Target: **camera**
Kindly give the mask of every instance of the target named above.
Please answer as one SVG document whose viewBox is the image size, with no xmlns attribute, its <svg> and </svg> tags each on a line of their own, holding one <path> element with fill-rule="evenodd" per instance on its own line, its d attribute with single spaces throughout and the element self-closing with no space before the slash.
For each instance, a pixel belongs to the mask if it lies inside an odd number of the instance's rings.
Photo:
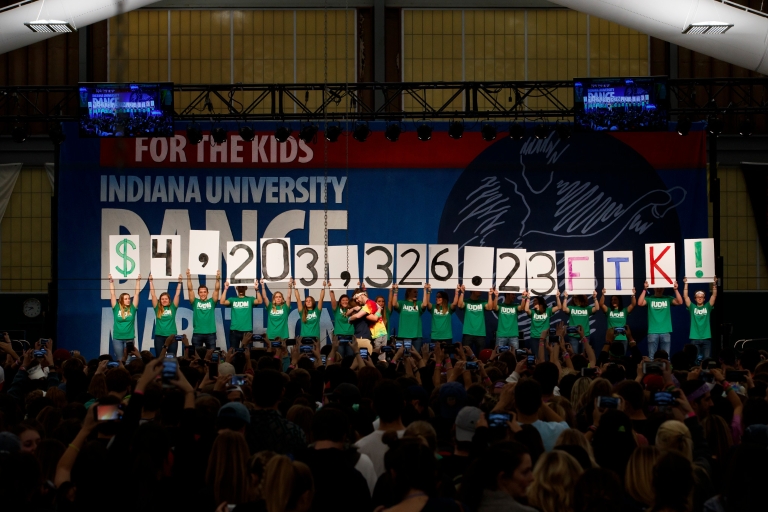
<svg viewBox="0 0 768 512">
<path fill-rule="evenodd" d="M 236 375 L 232 375 L 230 383 L 233 386 L 240 386 L 244 385 L 247 381 L 245 375 L 241 375 L 235 374 Z"/>
<path fill-rule="evenodd" d="M 352 341 L 352 336 L 338 336 L 337 338 L 339 343 L 351 343 Z"/>
<path fill-rule="evenodd" d="M 604 396 L 600 396 L 597 400 L 597 408 L 617 409 L 620 403 L 620 399 L 615 397 Z"/>
<path fill-rule="evenodd" d="M 278 341 L 271 341 L 270 344 L 272 348 L 277 348 L 282 346 L 282 343 Z"/>
<path fill-rule="evenodd" d="M 182 341 L 183 339 L 183 335 L 177 335 L 179 334 L 175 335 L 175 340 L 178 341 Z"/>
<path fill-rule="evenodd" d="M 467 361 L 465 367 L 468 370 L 477 370 L 479 367 L 478 362 L 476 361 Z"/>
<path fill-rule="evenodd" d="M 626 335 L 626 329 L 623 327 L 618 327 L 614 328 L 614 335 Z"/>
<path fill-rule="evenodd" d="M 106 366 L 109 370 L 111 368 L 115 368 L 119 367 L 119 362 L 108 362 Z"/>
<path fill-rule="evenodd" d="M 506 413 L 490 413 L 488 416 L 488 422 L 489 428 L 508 428 L 508 423 L 511 419 L 511 415 Z"/>
<path fill-rule="evenodd" d="M 597 374 L 597 368 L 593 367 L 582 367 L 581 370 L 581 376 L 584 377 L 595 377 Z"/>
<path fill-rule="evenodd" d="M 94 413 L 96 421 L 112 421 L 120 419 L 118 412 L 119 407 L 117 404 L 105 405 L 99 405 L 97 404 L 94 408 Z"/>
<path fill-rule="evenodd" d="M 527 358 L 527 366 L 528 368 L 532 368 L 535 367 L 535 356 L 533 355 L 528 355 Z"/>
<path fill-rule="evenodd" d="M 662 407 L 676 405 L 676 400 L 678 397 L 677 391 L 673 392 L 656 392 L 651 395 L 649 405 L 662 406 Z"/>
<path fill-rule="evenodd" d="M 177 374 L 178 364 L 175 359 L 169 359 L 163 361 L 162 366 L 162 370 L 161 375 L 164 383 L 170 383 L 170 381 L 175 379 Z"/>
</svg>

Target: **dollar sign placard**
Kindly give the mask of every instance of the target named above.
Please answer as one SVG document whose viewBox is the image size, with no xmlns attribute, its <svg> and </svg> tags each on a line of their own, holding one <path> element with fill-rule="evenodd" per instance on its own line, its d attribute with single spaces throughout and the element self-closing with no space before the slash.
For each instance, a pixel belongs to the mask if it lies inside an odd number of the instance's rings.
<svg viewBox="0 0 768 512">
<path fill-rule="evenodd" d="M 115 279 L 128 279 L 137 277 L 140 273 L 140 244 L 138 235 L 110 235 L 110 272 Z"/>
</svg>

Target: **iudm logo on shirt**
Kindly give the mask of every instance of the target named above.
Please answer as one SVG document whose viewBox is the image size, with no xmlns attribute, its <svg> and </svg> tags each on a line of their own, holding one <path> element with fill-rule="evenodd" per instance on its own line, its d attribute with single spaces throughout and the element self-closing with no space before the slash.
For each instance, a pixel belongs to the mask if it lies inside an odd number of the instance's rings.
<svg viewBox="0 0 768 512">
<path fill-rule="evenodd" d="M 249 307 L 248 301 L 238 301 L 236 302 L 232 302 L 232 307 L 236 309 L 245 309 Z"/>
<path fill-rule="evenodd" d="M 655 301 L 651 300 L 650 304 L 653 309 L 666 309 L 667 305 L 667 301 Z"/>
<path fill-rule="evenodd" d="M 467 310 L 472 311 L 482 311 L 483 307 L 483 305 L 479 304 L 467 304 L 466 306 Z"/>
<path fill-rule="evenodd" d="M 694 315 L 701 315 L 706 316 L 708 313 L 706 309 L 704 308 L 700 309 L 695 309 L 694 311 Z"/>
<path fill-rule="evenodd" d="M 212 309 L 212 304 L 207 302 L 197 302 L 197 309 L 200 310 L 208 310 Z"/>
<path fill-rule="evenodd" d="M 588 316 L 588 310 L 572 309 L 570 311 L 572 316 Z"/>
</svg>

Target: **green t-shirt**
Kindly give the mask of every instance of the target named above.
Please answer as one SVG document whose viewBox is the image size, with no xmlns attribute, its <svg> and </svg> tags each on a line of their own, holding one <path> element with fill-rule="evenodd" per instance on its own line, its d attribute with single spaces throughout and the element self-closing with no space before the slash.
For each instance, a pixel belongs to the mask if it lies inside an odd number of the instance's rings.
<svg viewBox="0 0 768 512">
<path fill-rule="evenodd" d="M 518 316 L 520 303 L 516 303 L 514 304 L 498 304 L 498 315 L 497 338 L 510 337 L 519 337 Z"/>
<path fill-rule="evenodd" d="M 175 318 L 177 309 L 173 302 L 170 303 L 169 307 L 164 307 L 162 315 L 158 318 L 158 312 L 160 305 L 158 301 L 158 305 L 154 308 L 155 314 L 155 336 L 169 336 L 177 334 L 177 330 Z"/>
<path fill-rule="evenodd" d="M 422 337 L 420 318 L 423 310 L 421 303 L 412 301 L 398 300 L 399 319 L 398 324 L 398 337 L 403 339 L 416 338 Z"/>
<path fill-rule="evenodd" d="M 252 311 L 255 298 L 246 296 L 242 297 L 235 297 L 229 300 L 231 311 L 231 319 L 230 330 L 249 332 L 252 332 L 253 328 L 253 316 Z"/>
<path fill-rule="evenodd" d="M 272 303 L 268 301 L 266 308 L 268 316 L 267 335 L 270 340 L 274 339 L 278 337 L 285 339 L 289 338 L 288 321 L 290 310 L 287 304 L 276 305 L 273 307 Z"/>
<path fill-rule="evenodd" d="M 548 330 L 550 327 L 550 319 L 552 311 L 552 307 L 548 307 L 544 313 L 539 314 L 535 309 L 531 309 L 531 317 L 530 338 L 533 340 L 538 340 L 544 330 Z"/>
<path fill-rule="evenodd" d="M 319 340 L 320 332 L 320 321 L 322 309 L 319 305 L 316 305 L 315 309 L 306 309 L 306 322 L 302 321 L 301 324 L 301 337 L 313 337 Z"/>
<path fill-rule="evenodd" d="M 653 296 L 646 299 L 648 310 L 648 334 L 664 334 L 672 332 L 671 313 L 671 309 L 673 298 L 668 296 L 658 297 Z"/>
<path fill-rule="evenodd" d="M 689 338 L 693 340 L 711 339 L 710 316 L 713 307 L 709 302 L 705 302 L 701 307 L 692 302 L 688 308 L 690 312 L 691 323 L 690 328 L 690 334 Z"/>
<path fill-rule="evenodd" d="M 135 316 L 137 310 L 135 306 L 131 303 L 129 311 L 126 313 L 124 319 L 121 313 L 121 309 L 119 304 L 115 304 L 113 308 L 114 322 L 112 337 L 118 340 L 133 340 L 135 337 L 135 330 L 134 326 Z"/>
<path fill-rule="evenodd" d="M 619 310 L 613 309 L 609 309 L 607 316 L 607 328 L 609 329 L 613 328 L 614 329 L 618 327 L 621 328 L 625 327 L 627 323 L 628 312 L 626 308 Z M 621 341 L 627 340 L 626 335 L 616 335 L 614 340 Z"/>
<path fill-rule="evenodd" d="M 437 306 L 432 306 L 431 310 L 432 314 L 431 329 L 431 340 L 452 340 L 453 336 L 452 331 L 452 316 L 453 312 L 449 306 L 445 311 L 441 311 Z"/>
<path fill-rule="evenodd" d="M 216 334 L 215 313 L 215 301 L 211 298 L 204 301 L 196 297 L 192 304 L 193 310 L 193 334 Z"/>
<path fill-rule="evenodd" d="M 465 307 L 463 330 L 463 334 L 467 335 L 482 336 L 486 336 L 485 315 L 485 308 L 487 304 L 487 301 L 475 300 L 464 300 Z"/>
<path fill-rule="evenodd" d="M 588 306 L 585 307 L 581 306 L 568 306 L 570 312 L 569 317 L 569 326 L 573 327 L 580 326 L 582 327 L 584 334 L 588 339 L 590 331 L 589 322 L 589 318 L 592 314 L 592 307 Z M 576 333 L 571 333 L 569 336 L 577 339 L 581 337 Z"/>
<path fill-rule="evenodd" d="M 350 336 L 354 335 L 354 326 L 350 324 L 344 310 L 343 312 L 341 306 L 337 305 L 337 306 L 334 312 L 334 334 L 338 336 L 339 335 Z"/>
</svg>

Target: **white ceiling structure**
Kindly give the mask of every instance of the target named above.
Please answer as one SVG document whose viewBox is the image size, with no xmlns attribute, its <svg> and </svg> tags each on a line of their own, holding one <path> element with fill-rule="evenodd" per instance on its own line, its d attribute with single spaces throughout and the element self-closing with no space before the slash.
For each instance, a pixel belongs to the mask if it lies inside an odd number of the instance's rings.
<svg viewBox="0 0 768 512">
<path fill-rule="evenodd" d="M 755 11 L 747 10 L 736 4 L 720 0 L 550 0 L 568 8 L 615 22 L 660 39 L 757 72 L 768 74 L 768 15 Z M 691 24 L 721 22 L 734 25 L 726 32 L 721 34 L 683 34 Z"/>
<path fill-rule="evenodd" d="M 55 20 L 68 22 L 75 27 L 80 28 L 154 3 L 158 0 L 37 0 L 29 2 L 21 2 L 0 10 L 0 53 L 4 53 L 59 35 L 55 33 L 35 33 L 23 24 L 39 19 L 44 20 Z"/>
</svg>

